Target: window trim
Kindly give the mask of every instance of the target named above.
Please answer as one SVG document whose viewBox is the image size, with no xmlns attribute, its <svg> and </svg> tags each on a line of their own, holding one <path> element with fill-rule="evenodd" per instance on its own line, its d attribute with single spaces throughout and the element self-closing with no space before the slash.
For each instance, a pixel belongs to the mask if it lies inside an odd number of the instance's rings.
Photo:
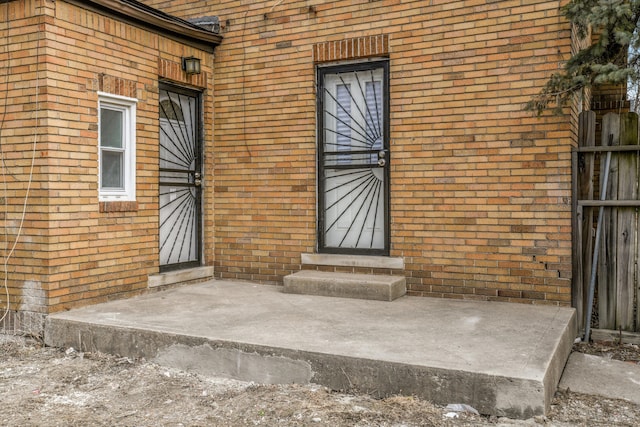
<svg viewBox="0 0 640 427">
<path fill-rule="evenodd" d="M 137 99 L 103 92 L 98 92 L 98 180 L 99 202 L 120 201 L 136 201 L 136 113 Z M 123 176 L 123 189 L 102 188 L 102 156 L 103 148 L 101 144 L 101 112 L 103 107 L 123 112 L 123 151 L 124 155 Z"/>
</svg>

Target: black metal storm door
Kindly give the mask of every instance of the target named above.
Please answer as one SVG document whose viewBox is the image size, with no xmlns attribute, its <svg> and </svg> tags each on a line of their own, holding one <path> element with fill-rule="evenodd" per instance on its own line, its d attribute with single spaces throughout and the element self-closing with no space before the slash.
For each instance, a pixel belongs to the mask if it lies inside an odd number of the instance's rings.
<svg viewBox="0 0 640 427">
<path fill-rule="evenodd" d="M 160 132 L 160 162 L 159 166 L 160 210 L 159 214 L 160 258 L 161 270 L 166 270 L 189 267 L 200 265 L 201 255 L 201 151 L 202 143 L 200 117 L 200 93 L 165 85 L 161 85 L 159 98 Z"/>
<path fill-rule="evenodd" d="M 318 68 L 319 178 L 319 248 L 321 252 L 340 253 L 389 254 L 389 174 L 388 65 L 387 61 Z"/>
</svg>

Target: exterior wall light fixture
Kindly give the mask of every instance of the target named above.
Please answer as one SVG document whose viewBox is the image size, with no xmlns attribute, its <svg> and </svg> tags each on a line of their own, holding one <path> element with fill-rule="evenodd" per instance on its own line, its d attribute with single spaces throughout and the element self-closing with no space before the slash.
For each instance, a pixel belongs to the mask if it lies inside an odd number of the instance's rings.
<svg viewBox="0 0 640 427">
<path fill-rule="evenodd" d="M 192 56 L 190 57 L 182 57 L 182 68 L 186 73 L 187 75 L 200 74 L 201 72 L 200 59 Z"/>
</svg>

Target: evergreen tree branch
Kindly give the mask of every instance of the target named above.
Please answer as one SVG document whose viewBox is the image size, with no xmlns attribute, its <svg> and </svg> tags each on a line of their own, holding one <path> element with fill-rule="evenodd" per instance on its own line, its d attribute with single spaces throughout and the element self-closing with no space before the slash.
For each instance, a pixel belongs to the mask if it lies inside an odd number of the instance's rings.
<svg viewBox="0 0 640 427">
<path fill-rule="evenodd" d="M 595 35 L 588 45 L 572 56 L 566 63 L 563 70 L 553 74 L 539 93 L 526 104 L 524 109 L 541 114 L 546 110 L 561 111 L 572 99 L 574 94 L 595 86 L 604 84 L 619 85 L 636 84 L 640 76 L 640 41 L 638 31 L 638 25 L 640 21 L 640 0 L 571 0 L 562 10 L 563 15 L 575 26 L 578 36 L 584 39 Z"/>
</svg>

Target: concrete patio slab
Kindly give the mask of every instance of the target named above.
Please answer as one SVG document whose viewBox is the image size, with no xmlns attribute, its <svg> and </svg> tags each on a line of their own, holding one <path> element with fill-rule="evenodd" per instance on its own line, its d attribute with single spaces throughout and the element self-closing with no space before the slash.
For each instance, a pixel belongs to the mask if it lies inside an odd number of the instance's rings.
<svg viewBox="0 0 640 427">
<path fill-rule="evenodd" d="M 365 392 L 380 396 L 396 394 L 415 395 L 441 404 L 465 403 L 485 414 L 523 418 L 546 413 L 569 355 L 576 330 L 574 309 L 549 306 L 529 306 L 517 304 L 408 297 L 402 297 L 393 302 L 323 297 L 283 293 L 281 287 L 229 281 L 212 281 L 50 315 L 46 321 L 45 340 L 47 345 L 139 357 L 198 372 L 266 383 L 313 382 L 339 390 Z"/>
</svg>

